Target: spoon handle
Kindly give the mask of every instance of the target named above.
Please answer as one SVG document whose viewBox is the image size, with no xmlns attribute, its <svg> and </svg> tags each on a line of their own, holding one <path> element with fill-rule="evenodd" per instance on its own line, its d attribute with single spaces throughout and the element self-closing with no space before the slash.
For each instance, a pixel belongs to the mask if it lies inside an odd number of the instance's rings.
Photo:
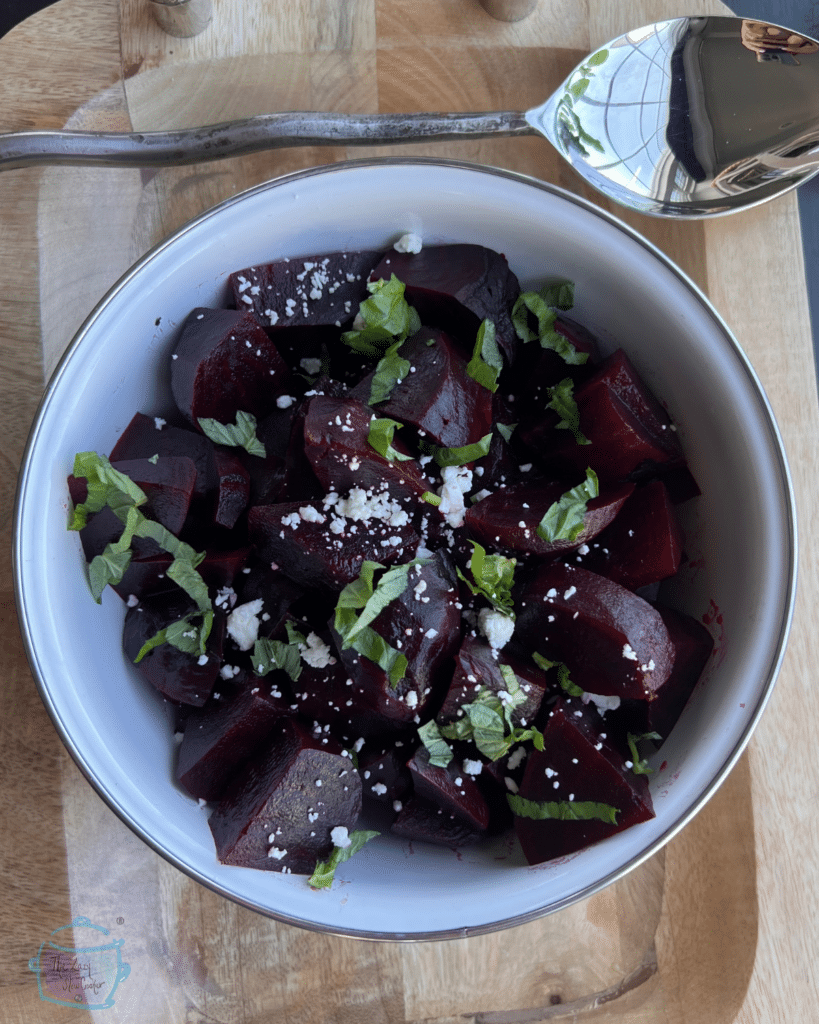
<svg viewBox="0 0 819 1024">
<path fill-rule="evenodd" d="M 31 131 L 0 134 L 0 170 L 46 164 L 60 164 L 126 167 L 180 165 L 238 156 L 265 150 L 293 146 L 345 146 L 426 141 L 452 141 L 460 139 L 538 134 L 521 113 L 507 111 L 457 114 L 427 113 L 355 115 L 315 112 L 282 112 L 196 128 L 157 132 L 136 133 L 63 131 Z"/>
</svg>

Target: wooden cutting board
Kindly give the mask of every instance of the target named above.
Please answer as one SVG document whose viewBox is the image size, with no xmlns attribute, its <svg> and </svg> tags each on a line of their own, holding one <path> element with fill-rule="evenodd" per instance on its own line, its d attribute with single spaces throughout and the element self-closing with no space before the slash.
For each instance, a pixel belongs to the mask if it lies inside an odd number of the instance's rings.
<svg viewBox="0 0 819 1024">
<path fill-rule="evenodd" d="M 0 687 L 3 766 L 0 844 L 5 882 L 0 899 L 0 1022 L 86 1021 L 157 1022 L 431 1024 L 578 1021 L 678 1024 L 815 1021 L 818 930 L 812 895 L 819 871 L 815 801 L 819 780 L 811 727 L 819 709 L 812 673 L 819 652 L 810 619 L 816 596 L 816 480 L 819 420 L 796 202 L 792 196 L 744 214 L 708 223 L 675 224 L 616 212 L 669 254 L 707 292 L 748 353 L 771 399 L 790 458 L 802 526 L 801 591 L 789 651 L 773 698 L 747 754 L 701 814 L 661 852 L 616 885 L 560 914 L 488 936 L 419 944 L 372 943 L 320 935 L 272 922 L 232 904 L 189 880 L 143 845 L 99 799 L 67 756 L 39 700 L 17 631 L 8 543 L 0 563 L 5 654 Z M 357 111 L 524 109 L 543 100 L 585 54 L 622 30 L 680 13 L 668 0 L 541 0 L 527 20 L 512 24 L 495 21 L 471 0 L 214 0 L 214 23 L 193 40 L 164 35 L 141 0 L 62 0 L 0 39 L 0 130 L 67 126 L 148 130 L 211 122 L 278 109 Z M 141 253 L 198 212 L 252 184 L 299 167 L 397 150 L 315 148 L 152 172 L 53 168 L 0 174 L 0 505 L 3 534 L 10 541 L 15 478 L 44 382 L 73 333 L 104 292 Z M 80 916 L 109 931 L 131 968 L 109 1009 L 87 1010 L 91 997 L 66 1007 L 43 999 L 28 963 L 51 933 Z M 520 170 L 596 199 L 540 139 L 403 146 L 400 153 L 449 156 Z M 685 14 L 726 13 L 719 3 L 689 0 Z"/>
</svg>

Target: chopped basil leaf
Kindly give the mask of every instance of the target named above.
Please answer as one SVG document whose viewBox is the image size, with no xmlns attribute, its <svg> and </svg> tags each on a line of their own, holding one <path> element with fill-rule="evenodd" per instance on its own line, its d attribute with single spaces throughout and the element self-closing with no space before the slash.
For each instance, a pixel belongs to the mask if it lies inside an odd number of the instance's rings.
<svg viewBox="0 0 819 1024">
<path fill-rule="evenodd" d="M 537 528 L 537 534 L 540 538 L 549 542 L 560 540 L 574 541 L 583 532 L 588 501 L 599 495 L 599 485 L 597 476 L 593 470 L 587 468 L 585 481 L 566 492 L 546 511 Z"/>
<path fill-rule="evenodd" d="M 512 321 L 519 339 L 527 343 L 537 339 L 540 343 L 541 347 L 555 351 L 568 365 L 582 365 L 588 360 L 588 354 L 579 350 L 563 335 L 555 329 L 556 309 L 567 310 L 573 307 L 574 301 L 574 285 L 570 282 L 562 282 L 556 284 L 546 285 L 538 292 L 524 292 L 518 297 L 512 311 Z M 537 322 L 537 331 L 533 332 L 529 326 L 529 314 L 533 315 Z"/>
<path fill-rule="evenodd" d="M 458 568 L 458 577 L 465 582 L 473 594 L 485 596 L 496 610 L 513 617 L 513 600 L 510 592 L 514 583 L 515 559 L 496 554 L 487 556 L 484 548 L 476 541 L 470 540 L 473 550 L 469 565 L 474 582 L 470 581 Z"/>
<path fill-rule="evenodd" d="M 262 677 L 274 670 L 284 670 L 293 682 L 297 681 L 302 671 L 302 662 L 298 643 L 286 643 L 282 641 L 265 638 L 255 640 L 251 661 L 251 665 L 255 675 Z"/>
<path fill-rule="evenodd" d="M 150 463 L 156 465 L 158 461 L 159 457 L 158 453 L 150 457 L 148 460 Z"/>
<path fill-rule="evenodd" d="M 627 739 L 630 752 L 632 756 L 632 766 L 631 770 L 636 774 L 651 774 L 654 770 L 648 764 L 646 760 L 640 757 L 637 747 L 638 743 L 646 739 L 655 740 L 661 740 L 662 737 L 656 732 L 647 732 L 647 733 L 636 735 L 628 732 Z"/>
<path fill-rule="evenodd" d="M 394 387 L 405 379 L 410 371 L 410 361 L 398 355 L 398 350 L 403 342 L 399 340 L 388 348 L 378 363 L 372 380 L 368 404 L 373 405 L 388 400 Z"/>
<path fill-rule="evenodd" d="M 374 579 L 376 571 L 384 568 L 382 564 L 364 560 L 359 578 L 346 586 L 340 593 L 335 611 L 335 628 L 342 638 L 342 649 L 353 648 L 360 654 L 379 665 L 387 674 L 392 685 L 396 685 L 405 675 L 408 663 L 405 655 L 393 648 L 369 625 L 386 606 L 406 590 L 409 569 L 416 564 L 422 564 L 419 560 L 393 567 L 385 573 L 376 586 Z"/>
<path fill-rule="evenodd" d="M 86 525 L 88 514 L 97 512 L 108 505 L 116 512 L 121 509 L 127 510 L 131 506 L 144 504 L 147 500 L 147 495 L 127 476 L 114 468 L 108 459 L 93 452 L 84 452 L 75 454 L 73 472 L 74 478 L 85 478 L 87 482 L 87 494 L 85 502 L 75 506 L 71 520 L 68 526 L 68 530 L 80 530 Z"/>
<path fill-rule="evenodd" d="M 429 763 L 434 766 L 446 768 L 455 756 L 452 749 L 445 741 L 439 728 L 434 721 L 430 721 L 418 728 L 418 734 L 429 754 Z"/>
<path fill-rule="evenodd" d="M 385 417 L 381 418 L 372 417 L 367 441 L 373 449 L 389 461 L 408 461 L 412 459 L 412 455 L 402 454 L 393 447 L 392 443 L 395 430 L 403 425 L 399 422 Z"/>
<path fill-rule="evenodd" d="M 348 860 L 363 847 L 366 843 L 380 834 L 379 832 L 367 830 L 356 830 L 348 834 L 349 845 L 343 847 L 335 846 L 327 862 L 319 861 L 308 883 L 314 889 L 330 888 L 334 878 L 334 873 L 338 865 Z"/>
<path fill-rule="evenodd" d="M 512 435 L 517 426 L 517 423 L 506 425 L 507 424 L 496 423 L 495 425 L 498 432 L 505 441 L 509 443 Z"/>
<path fill-rule="evenodd" d="M 557 429 L 569 429 L 573 434 L 577 445 L 584 445 L 592 443 L 583 434 L 580 429 L 579 416 L 579 411 L 573 396 L 573 383 L 571 378 L 564 378 L 559 384 L 548 389 L 550 397 L 550 401 L 546 403 L 547 407 L 555 411 L 561 418 L 557 425 Z"/>
<path fill-rule="evenodd" d="M 498 386 L 498 378 L 503 367 L 503 359 L 496 341 L 496 331 L 494 323 L 486 318 L 481 324 L 478 331 L 472 357 L 466 369 L 467 374 L 478 383 L 494 393 Z"/>
<path fill-rule="evenodd" d="M 620 810 L 608 804 L 588 801 L 565 801 L 545 802 L 531 801 L 510 792 L 507 796 L 508 803 L 515 816 L 537 820 L 552 820 L 574 821 L 597 820 L 616 825 L 616 817 Z"/>
<path fill-rule="evenodd" d="M 197 423 L 208 438 L 218 444 L 235 447 L 242 447 L 250 454 L 262 458 L 266 458 L 266 450 L 264 444 L 257 439 L 256 432 L 257 420 L 253 414 L 238 410 L 235 424 L 223 424 L 213 418 L 200 418 Z"/>
<path fill-rule="evenodd" d="M 436 507 L 441 504 L 441 497 L 429 491 L 424 491 L 421 496 L 422 500 Z"/>
<path fill-rule="evenodd" d="M 192 618 L 188 616 L 174 622 L 159 631 L 145 642 L 134 660 L 135 665 L 139 663 L 151 650 L 166 643 L 170 644 L 184 653 L 193 655 L 205 653 L 202 647 L 202 629 L 193 622 Z"/>
<path fill-rule="evenodd" d="M 492 436 L 491 432 L 482 437 L 478 442 L 460 447 L 454 448 L 439 447 L 431 444 L 421 446 L 426 454 L 431 454 L 438 466 L 443 467 L 461 466 L 474 461 L 487 455 L 491 444 Z"/>
<path fill-rule="evenodd" d="M 364 329 L 349 331 L 342 334 L 342 341 L 355 350 L 370 358 L 380 359 L 386 348 L 397 338 L 402 341 L 419 330 L 421 325 L 417 311 L 404 298 L 405 285 L 392 274 L 390 281 L 380 280 L 367 283 L 371 296 L 360 304 L 359 315 L 366 325 Z"/>
<path fill-rule="evenodd" d="M 303 633 L 297 630 L 288 619 L 285 623 L 286 630 L 288 638 L 288 644 L 302 645 L 306 645 L 306 638 Z"/>
<path fill-rule="evenodd" d="M 553 668 L 557 668 L 558 674 L 558 682 L 561 687 L 569 696 L 582 697 L 584 692 L 577 684 L 573 683 L 570 677 L 568 666 L 561 662 L 555 662 L 545 658 L 537 652 L 533 652 L 532 657 L 536 664 L 546 672 Z"/>
<path fill-rule="evenodd" d="M 116 551 L 110 543 L 103 552 L 93 558 L 88 568 L 90 588 L 95 601 L 100 604 L 102 592 L 108 584 L 116 585 L 120 583 L 131 561 L 131 553 L 130 548 L 123 551 Z"/>
</svg>

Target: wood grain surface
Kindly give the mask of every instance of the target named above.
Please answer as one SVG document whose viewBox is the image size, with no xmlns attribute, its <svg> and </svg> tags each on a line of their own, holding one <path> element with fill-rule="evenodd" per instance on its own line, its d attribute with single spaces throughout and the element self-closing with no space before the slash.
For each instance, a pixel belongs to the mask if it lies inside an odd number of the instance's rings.
<svg viewBox="0 0 819 1024">
<path fill-rule="evenodd" d="M 709 295 L 745 348 L 770 397 L 790 458 L 801 525 L 801 594 L 786 660 L 774 696 L 746 755 L 699 816 L 661 852 L 614 886 L 558 914 L 489 936 L 420 944 L 372 943 L 316 934 L 269 921 L 208 892 L 154 854 L 103 804 L 69 759 L 39 700 L 16 627 L 8 542 L 3 548 L 0 593 L 4 645 L 0 854 L 5 882 L 0 899 L 0 1022 L 134 1021 L 143 1024 L 219 1021 L 225 1024 L 421 1024 L 606 1021 L 627 1024 L 805 1024 L 816 1020 L 819 931 L 812 896 L 819 870 L 815 797 L 819 784 L 811 727 L 819 708 L 812 672 L 819 653 L 810 615 L 816 599 L 817 444 L 819 424 L 796 200 L 792 197 L 716 222 L 677 224 L 616 212 L 668 253 Z M 164 35 L 140 0 L 61 0 L 0 39 L 0 76 L 15 89 L 0 91 L 0 130 L 61 126 L 147 130 L 205 123 L 279 108 L 362 111 L 524 109 L 543 100 L 585 54 L 621 31 L 679 13 L 669 0 L 541 0 L 529 18 L 513 24 L 493 20 L 475 0 L 214 0 L 214 23 L 190 41 Z M 288 150 L 218 163 L 148 172 L 54 168 L 0 174 L 0 411 L 4 440 L 0 453 L 0 506 L 4 536 L 10 542 L 14 488 L 28 430 L 46 379 L 77 327 L 112 283 L 146 249 L 203 209 L 259 181 L 297 168 L 395 149 L 322 149 Z M 81 916 L 109 929 L 132 969 L 109 1010 L 43 1002 L 28 963 L 51 932 Z M 587 195 L 583 185 L 542 140 L 460 142 L 445 147 L 403 146 L 401 153 L 451 156 L 520 170 Z M 689 0 L 685 14 L 726 12 L 719 3 Z"/>
</svg>

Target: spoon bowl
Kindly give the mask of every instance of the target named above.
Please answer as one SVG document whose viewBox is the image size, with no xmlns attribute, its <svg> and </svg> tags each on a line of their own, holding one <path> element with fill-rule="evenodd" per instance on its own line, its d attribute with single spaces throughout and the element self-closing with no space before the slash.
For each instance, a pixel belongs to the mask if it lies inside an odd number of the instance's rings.
<svg viewBox="0 0 819 1024">
<path fill-rule="evenodd" d="M 698 218 L 727 213 L 771 199 L 812 177 L 819 167 L 819 43 L 782 26 L 732 17 L 684 17 L 656 23 L 620 36 L 588 56 L 545 103 L 526 112 L 434 113 L 352 115 L 315 112 L 284 112 L 178 131 L 135 133 L 36 131 L 0 134 L 0 170 L 51 163 L 105 166 L 159 166 L 189 164 L 296 145 L 346 146 L 528 135 L 543 135 L 589 184 L 619 204 L 652 216 Z"/>
</svg>

